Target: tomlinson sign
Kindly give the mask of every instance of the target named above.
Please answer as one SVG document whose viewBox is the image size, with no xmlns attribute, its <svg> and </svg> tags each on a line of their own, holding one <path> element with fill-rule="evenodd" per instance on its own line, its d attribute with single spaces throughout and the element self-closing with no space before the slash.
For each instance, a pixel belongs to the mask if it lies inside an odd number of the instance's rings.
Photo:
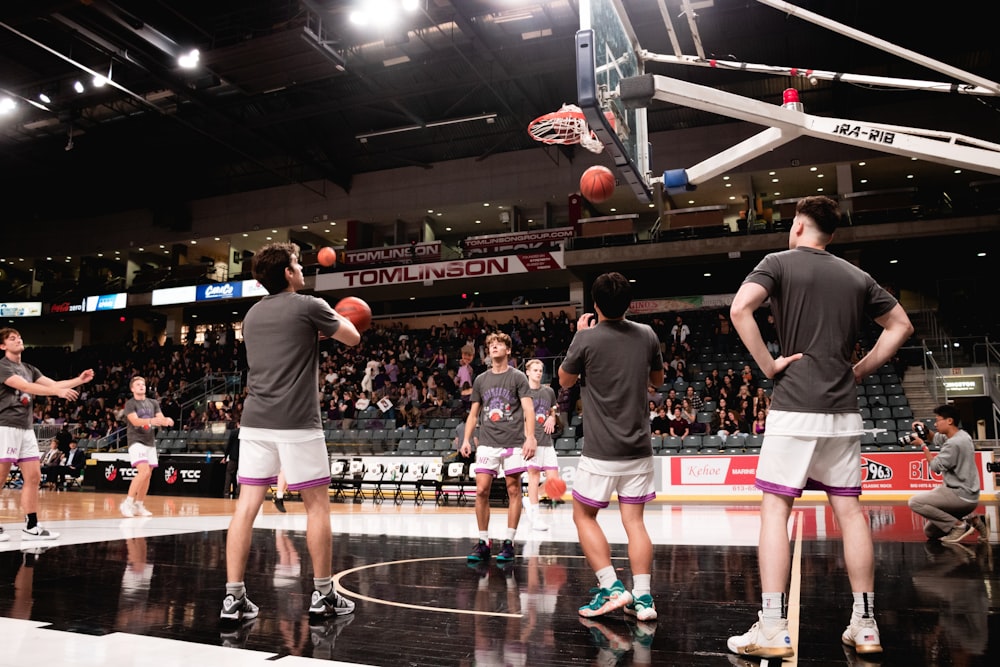
<svg viewBox="0 0 1000 667">
<path fill-rule="evenodd" d="M 348 251 L 344 251 L 344 263 L 349 265 L 372 264 L 384 263 L 416 258 L 424 261 L 439 259 L 441 251 L 441 244 L 439 240 L 434 242 L 405 245 L 389 246 Z"/>
<path fill-rule="evenodd" d="M 552 252 L 489 258 L 461 260 L 433 263 L 353 270 L 330 274 L 321 274 L 316 277 L 316 291 L 391 285 L 395 284 L 466 278 L 487 277 L 565 268 L 562 252 Z"/>
</svg>

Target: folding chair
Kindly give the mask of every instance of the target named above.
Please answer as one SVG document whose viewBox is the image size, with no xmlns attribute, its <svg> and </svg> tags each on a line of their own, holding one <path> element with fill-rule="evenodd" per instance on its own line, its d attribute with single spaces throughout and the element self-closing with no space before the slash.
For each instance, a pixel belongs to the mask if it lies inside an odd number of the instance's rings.
<svg viewBox="0 0 1000 667">
<path fill-rule="evenodd" d="M 381 504 L 385 498 L 381 486 L 385 473 L 385 467 L 381 462 L 369 463 L 365 469 L 360 487 L 360 495 L 362 502 L 366 497 L 365 491 L 371 492 L 374 504 Z"/>
</svg>

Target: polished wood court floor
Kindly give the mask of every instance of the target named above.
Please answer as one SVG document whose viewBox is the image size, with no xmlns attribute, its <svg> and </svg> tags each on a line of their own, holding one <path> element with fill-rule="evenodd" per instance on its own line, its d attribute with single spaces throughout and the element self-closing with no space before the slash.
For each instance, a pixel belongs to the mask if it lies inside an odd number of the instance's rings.
<svg viewBox="0 0 1000 667">
<path fill-rule="evenodd" d="M 746 631 L 759 609 L 756 544 L 759 519 L 755 505 L 653 503 L 647 507 L 647 521 L 655 546 L 653 590 L 660 619 L 642 624 L 619 613 L 586 622 L 575 613 L 596 582 L 578 547 L 569 504 L 542 511 L 551 530 L 534 532 L 524 519 L 517 539 L 518 559 L 505 571 L 492 562 L 469 568 L 466 559 L 476 527 L 471 507 L 376 503 L 331 503 L 337 585 L 358 604 L 354 615 L 311 626 L 306 611 L 312 586 L 301 503 L 287 501 L 287 515 L 266 503 L 256 523 L 246 583 L 251 597 L 261 608 L 259 619 L 239 627 L 220 627 L 217 619 L 225 584 L 224 545 L 231 500 L 172 497 L 150 497 L 151 519 L 125 519 L 117 512 L 121 496 L 86 491 L 42 492 L 40 518 L 45 526 L 62 534 L 52 543 L 22 542 L 18 490 L 0 491 L 0 522 L 12 539 L 0 545 L 0 665 L 372 665 L 377 666 L 756 665 L 727 653 L 726 637 Z M 996 569 L 998 540 L 948 545 L 924 541 L 919 522 L 904 504 L 867 504 L 876 540 L 878 618 L 886 654 L 875 664 L 842 647 L 839 636 L 849 617 L 850 596 L 838 530 L 826 504 L 798 504 L 788 531 L 794 550 L 789 622 L 797 656 L 784 665 L 999 665 L 1000 657 L 1000 577 Z M 624 535 L 614 506 L 600 514 L 624 581 L 629 584 Z M 490 532 L 501 535 L 505 511 L 494 508 Z M 997 505 L 983 505 L 997 527 Z"/>
</svg>

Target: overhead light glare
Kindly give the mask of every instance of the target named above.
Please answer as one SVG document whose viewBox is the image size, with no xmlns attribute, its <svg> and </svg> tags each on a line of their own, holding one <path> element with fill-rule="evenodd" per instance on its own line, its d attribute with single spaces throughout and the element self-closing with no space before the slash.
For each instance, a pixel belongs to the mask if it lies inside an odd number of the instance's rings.
<svg viewBox="0 0 1000 667">
<path fill-rule="evenodd" d="M 193 69 L 198 66 L 200 58 L 200 53 L 198 49 L 192 49 L 186 53 L 181 54 L 177 59 L 177 62 L 180 67 L 184 69 Z"/>
<path fill-rule="evenodd" d="M 84 85 L 78 80 L 73 83 L 73 88 L 78 94 L 82 94 L 85 90 Z"/>
</svg>

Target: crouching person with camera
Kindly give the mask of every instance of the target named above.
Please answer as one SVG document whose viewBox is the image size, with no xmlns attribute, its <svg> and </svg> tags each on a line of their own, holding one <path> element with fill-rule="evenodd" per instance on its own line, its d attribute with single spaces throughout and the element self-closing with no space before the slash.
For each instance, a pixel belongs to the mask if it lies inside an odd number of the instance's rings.
<svg viewBox="0 0 1000 667">
<path fill-rule="evenodd" d="M 943 483 L 933 490 L 914 495 L 907 503 L 914 512 L 927 519 L 923 530 L 928 539 L 938 539 L 947 543 L 959 542 L 978 532 L 980 541 L 988 541 L 990 529 L 988 516 L 973 514 L 979 502 L 980 484 L 979 473 L 975 463 L 974 446 L 971 436 L 957 425 L 960 421 L 958 409 L 951 405 L 942 405 L 934 410 L 936 431 L 931 442 L 941 448 L 936 454 L 931 451 L 922 437 L 926 432 L 921 422 L 915 422 L 911 441 L 921 447 L 932 471 L 941 475 Z"/>
</svg>

